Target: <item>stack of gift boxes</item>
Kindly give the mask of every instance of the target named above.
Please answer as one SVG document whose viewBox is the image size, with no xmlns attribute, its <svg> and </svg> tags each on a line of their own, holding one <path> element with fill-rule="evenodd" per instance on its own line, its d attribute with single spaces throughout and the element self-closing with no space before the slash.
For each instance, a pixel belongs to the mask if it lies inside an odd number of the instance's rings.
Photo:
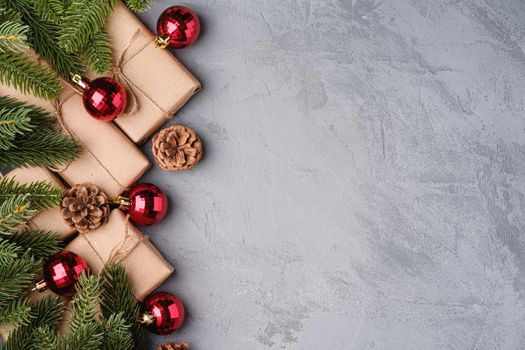
<svg viewBox="0 0 525 350">
<path fill-rule="evenodd" d="M 46 180 L 60 187 L 88 182 L 95 184 L 112 197 L 116 197 L 140 179 L 152 165 L 136 145 L 145 141 L 200 89 L 200 84 L 168 51 L 154 48 L 154 35 L 120 2 L 108 23 L 108 29 L 113 45 L 115 60 L 119 62 L 118 73 L 135 95 L 139 107 L 135 113 L 121 116 L 113 122 L 103 122 L 93 119 L 83 108 L 81 96 L 67 88 L 61 96 L 61 115 L 66 128 L 81 142 L 83 150 L 79 158 L 61 169 L 23 168 L 13 170 L 6 175 L 15 177 L 18 182 L 27 183 L 39 180 Z M 87 234 L 79 235 L 64 222 L 57 207 L 40 213 L 29 223 L 34 227 L 57 232 L 67 243 L 66 249 L 81 255 L 95 273 L 99 272 L 117 246 L 127 237 L 133 237 L 137 243 L 120 260 L 125 267 L 132 283 L 136 297 L 141 300 L 168 278 L 174 269 L 141 231 L 128 222 L 124 213 L 119 210 L 113 210 L 107 223 Z M 7 95 L 54 112 L 54 107 L 51 103 L 23 95 L 12 88 L 0 85 L 0 95 Z"/>
</svg>

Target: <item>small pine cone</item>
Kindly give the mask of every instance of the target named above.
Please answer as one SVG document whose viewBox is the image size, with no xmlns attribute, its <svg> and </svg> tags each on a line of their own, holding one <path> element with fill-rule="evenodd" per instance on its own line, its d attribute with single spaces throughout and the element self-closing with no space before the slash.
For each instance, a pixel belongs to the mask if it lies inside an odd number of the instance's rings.
<svg viewBox="0 0 525 350">
<path fill-rule="evenodd" d="M 81 233 L 86 233 L 99 227 L 107 221 L 110 211 L 108 198 L 106 194 L 96 186 L 90 183 L 78 184 L 67 190 L 63 194 L 61 205 L 61 213 L 63 218 L 68 225 Z"/>
<path fill-rule="evenodd" d="M 158 346 L 157 350 L 187 350 L 189 349 L 189 345 L 186 343 L 179 344 L 171 343 L 166 343 L 168 344 L 163 344 Z"/>
<path fill-rule="evenodd" d="M 202 143 L 194 130 L 181 125 L 174 125 L 162 130 L 155 135 L 153 139 L 153 146 L 152 148 L 155 159 L 161 168 L 167 171 L 191 170 L 202 158 Z"/>
</svg>

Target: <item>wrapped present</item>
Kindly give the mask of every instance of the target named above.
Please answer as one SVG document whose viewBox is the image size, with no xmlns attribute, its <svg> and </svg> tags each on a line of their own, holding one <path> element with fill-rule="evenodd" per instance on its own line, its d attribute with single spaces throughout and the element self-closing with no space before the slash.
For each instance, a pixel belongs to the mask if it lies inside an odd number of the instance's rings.
<svg viewBox="0 0 525 350">
<path fill-rule="evenodd" d="M 55 207 L 40 212 L 32 218 L 29 224 L 32 227 L 44 230 L 57 232 L 61 239 L 66 239 L 74 234 L 75 230 L 69 227 L 62 218 L 59 207 Z M 37 181 L 46 181 L 59 188 L 65 188 L 58 177 L 46 168 L 18 168 L 9 172 L 6 176 L 9 177 L 14 177 L 17 182 L 25 184 Z"/>
<path fill-rule="evenodd" d="M 50 112 L 56 113 L 58 108 L 64 128 L 82 143 L 82 151 L 78 159 L 59 169 L 55 169 L 64 180 L 70 184 L 89 182 L 95 183 L 105 191 L 108 195 L 113 197 L 119 195 L 128 187 L 139 179 L 149 168 L 151 164 L 145 155 L 112 123 L 99 121 L 91 117 L 84 109 L 81 96 L 69 87 L 60 95 L 60 104 L 56 104 L 23 94 L 11 87 L 0 85 L 0 95 L 6 95 L 45 109 Z"/>
<path fill-rule="evenodd" d="M 81 255 L 94 273 L 99 273 L 105 264 L 121 262 L 125 268 L 132 284 L 134 293 L 137 299 L 141 300 L 162 283 L 171 275 L 174 269 L 151 243 L 145 235 L 129 223 L 125 215 L 119 210 L 114 210 L 110 215 L 108 223 L 95 230 L 85 234 L 81 234 L 70 243 L 65 249 Z"/>
<path fill-rule="evenodd" d="M 82 97 L 68 88 L 62 95 L 60 113 L 62 121 L 66 129 L 81 142 L 83 149 L 78 159 L 57 171 L 64 180 L 70 184 L 89 182 L 96 184 L 110 196 L 114 197 L 120 194 L 128 187 L 139 179 L 149 168 L 151 164 L 147 158 L 113 123 L 103 122 L 92 118 L 85 110 L 82 103 Z"/>
<path fill-rule="evenodd" d="M 108 30 L 112 43 L 115 60 L 115 77 L 125 85 L 131 98 L 130 105 L 133 105 L 133 97 L 135 97 L 137 110 L 133 113 L 123 114 L 114 121 L 134 143 L 141 143 L 151 135 L 191 98 L 194 94 L 200 90 L 200 82 L 167 50 L 159 49 L 154 47 L 155 36 L 135 16 L 123 3 L 119 2 L 108 22 Z"/>
</svg>

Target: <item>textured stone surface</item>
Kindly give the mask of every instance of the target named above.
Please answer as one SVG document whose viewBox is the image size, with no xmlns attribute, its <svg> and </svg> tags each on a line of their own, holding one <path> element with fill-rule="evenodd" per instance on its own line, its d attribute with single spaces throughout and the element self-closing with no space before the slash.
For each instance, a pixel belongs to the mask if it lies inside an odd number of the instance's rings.
<svg viewBox="0 0 525 350">
<path fill-rule="evenodd" d="M 169 174 L 155 168 L 144 178 L 162 185 L 173 200 L 172 212 L 161 225 L 144 229 L 179 270 L 161 289 L 175 291 L 185 302 L 190 313 L 184 328 L 173 337 L 150 337 L 151 349 L 160 341 L 189 341 L 194 349 L 525 349 L 525 122 L 525 3 L 521 0 L 293 0 L 185 0 L 203 18 L 203 36 L 197 44 L 176 54 L 202 81 L 205 89 L 180 112 L 177 121 L 197 130 L 205 145 L 205 158 L 192 172 Z M 158 0 L 150 12 L 141 16 L 151 29 L 162 10 L 175 2 Z"/>
</svg>

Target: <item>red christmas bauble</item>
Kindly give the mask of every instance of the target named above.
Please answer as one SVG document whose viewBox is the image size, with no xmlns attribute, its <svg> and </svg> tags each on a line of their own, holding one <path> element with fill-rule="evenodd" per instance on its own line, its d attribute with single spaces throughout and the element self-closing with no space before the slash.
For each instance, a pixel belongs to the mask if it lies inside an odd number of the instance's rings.
<svg viewBox="0 0 525 350">
<path fill-rule="evenodd" d="M 64 296 L 71 296 L 75 294 L 75 284 L 82 273 L 88 273 L 89 269 L 83 258 L 73 252 L 67 251 L 62 251 L 51 257 L 43 266 L 43 277 L 47 287 L 55 293 Z"/>
<path fill-rule="evenodd" d="M 200 21 L 196 13 L 184 6 L 174 6 L 165 10 L 158 19 L 157 26 L 157 31 L 159 36 L 156 43 L 158 47 L 163 47 L 169 46 L 173 48 L 183 48 L 193 44 L 198 38 L 200 34 Z"/>
<path fill-rule="evenodd" d="M 83 104 L 88 113 L 95 118 L 102 121 L 110 121 L 114 119 L 124 112 L 127 104 L 127 93 L 123 86 L 114 79 L 107 77 L 98 78 L 92 81 L 82 77 L 75 75 L 72 80 L 83 89 Z"/>
<path fill-rule="evenodd" d="M 151 295 L 144 301 L 142 306 L 143 316 L 143 322 L 151 332 L 161 335 L 169 334 L 181 327 L 185 317 L 185 309 L 183 303 L 177 297 L 170 293 L 164 292 L 158 292 Z"/>
<path fill-rule="evenodd" d="M 164 218 L 168 209 L 168 199 L 165 193 L 156 186 L 149 183 L 143 183 L 137 185 L 130 190 L 127 195 L 129 202 L 129 206 L 127 210 L 131 220 L 134 224 L 145 226 L 155 224 Z"/>
</svg>

